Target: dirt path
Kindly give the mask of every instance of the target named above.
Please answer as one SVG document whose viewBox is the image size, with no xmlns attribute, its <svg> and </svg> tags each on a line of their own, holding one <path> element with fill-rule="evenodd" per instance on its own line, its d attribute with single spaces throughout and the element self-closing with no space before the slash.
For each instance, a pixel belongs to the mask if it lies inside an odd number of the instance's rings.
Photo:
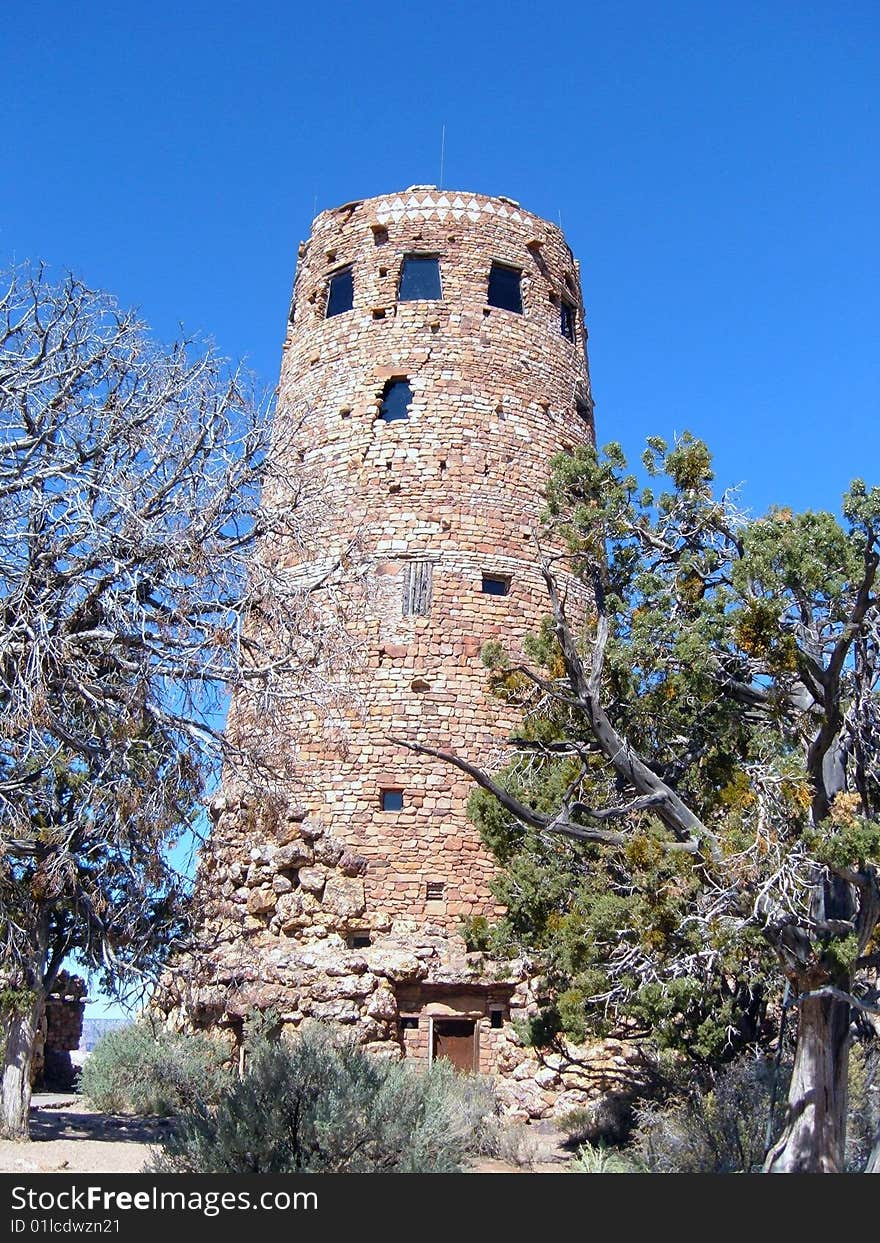
<svg viewBox="0 0 880 1243">
<path fill-rule="evenodd" d="M 27 1142 L 0 1141 L 0 1173 L 41 1173 L 64 1172 L 87 1173 L 120 1173 L 141 1172 L 151 1157 L 151 1147 L 169 1124 L 166 1120 L 137 1118 L 97 1113 L 76 1097 L 34 1097 L 30 1118 L 31 1141 Z"/>
<path fill-rule="evenodd" d="M 40 1095 L 33 1098 L 30 1119 L 31 1140 L 27 1142 L 0 1141 L 0 1173 L 142 1173 L 152 1156 L 152 1148 L 170 1125 L 170 1120 L 105 1114 L 90 1109 L 80 1097 Z M 523 1129 L 515 1158 L 478 1158 L 469 1169 L 475 1173 L 557 1173 L 565 1169 L 571 1154 L 565 1151 L 555 1130 L 540 1126 Z"/>
</svg>

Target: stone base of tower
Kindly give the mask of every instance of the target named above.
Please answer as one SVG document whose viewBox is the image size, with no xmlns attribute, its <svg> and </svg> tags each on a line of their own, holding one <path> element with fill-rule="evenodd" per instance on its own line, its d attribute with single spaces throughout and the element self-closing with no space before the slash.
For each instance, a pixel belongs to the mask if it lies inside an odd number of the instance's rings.
<svg viewBox="0 0 880 1243">
<path fill-rule="evenodd" d="M 323 1022 L 350 1033 L 371 1053 L 429 1062 L 444 1056 L 460 1069 L 493 1076 L 504 1113 L 530 1121 L 584 1109 L 606 1096 L 630 1096 L 645 1084 L 639 1051 L 623 1042 L 607 1040 L 588 1047 L 562 1046 L 550 1053 L 524 1046 L 516 1026 L 538 1013 L 537 984 L 524 960 L 497 962 L 467 950 L 462 937 L 445 925 L 395 918 L 367 906 L 366 861 L 337 841 L 324 825 L 294 811 L 268 836 L 253 803 L 220 799 L 212 805 L 215 827 L 211 850 L 202 859 L 197 884 L 198 938 L 190 953 L 177 959 L 160 984 L 151 1004 L 172 1028 L 208 1031 L 227 1042 L 231 1061 L 240 1060 L 246 1024 L 261 1012 L 274 1011 L 287 1037 L 309 1020 Z"/>
</svg>

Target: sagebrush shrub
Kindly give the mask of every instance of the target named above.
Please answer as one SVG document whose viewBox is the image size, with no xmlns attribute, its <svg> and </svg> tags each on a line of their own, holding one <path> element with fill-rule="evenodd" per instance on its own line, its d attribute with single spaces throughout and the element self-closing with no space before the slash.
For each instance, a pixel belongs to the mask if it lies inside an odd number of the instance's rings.
<svg viewBox="0 0 880 1243">
<path fill-rule="evenodd" d="M 848 1085 L 848 1109 L 845 1168 L 847 1172 L 863 1172 L 880 1133 L 880 1049 L 875 1042 L 868 1046 L 854 1045 L 850 1054 Z"/>
<path fill-rule="evenodd" d="M 759 1171 L 763 1162 L 772 1089 L 773 1064 L 767 1059 L 742 1059 L 723 1068 L 710 1091 L 694 1091 L 686 1100 L 660 1106 L 649 1106 L 638 1112 L 632 1155 L 650 1173 L 730 1173 Z M 778 1133 L 784 1111 L 788 1070 L 783 1070 L 777 1088 L 773 1134 Z"/>
<path fill-rule="evenodd" d="M 638 1122 L 631 1147 L 625 1154 L 651 1173 L 731 1173 L 760 1171 L 764 1160 L 772 1095 L 773 1064 L 767 1059 L 740 1059 L 721 1070 L 711 1091 L 690 1093 L 686 1099 L 646 1107 L 637 1113 Z M 876 1048 L 855 1045 L 850 1054 L 845 1168 L 849 1172 L 863 1171 L 880 1126 L 880 1076 Z M 779 1069 L 773 1119 L 770 1128 L 771 1143 L 777 1139 L 784 1125 L 790 1064 L 784 1063 Z"/>
<path fill-rule="evenodd" d="M 608 1147 L 602 1143 L 594 1144 L 589 1142 L 580 1146 L 569 1168 L 569 1172 L 592 1174 L 621 1174 L 642 1172 L 636 1163 L 619 1150 Z"/>
<path fill-rule="evenodd" d="M 100 1039 L 83 1065 L 79 1087 L 84 1096 L 100 1111 L 146 1115 L 172 1115 L 201 1103 L 209 1105 L 215 1102 L 231 1076 L 220 1067 L 225 1050 L 203 1035 L 174 1033 L 153 1029 L 149 1022 L 142 1020 L 109 1032 Z"/>
<path fill-rule="evenodd" d="M 334 1038 L 316 1025 L 299 1034 L 295 1042 L 259 1043 L 254 1049 L 246 1075 L 225 1092 L 214 1110 L 199 1104 L 187 1111 L 167 1138 L 153 1168 L 165 1172 L 186 1173 L 457 1172 L 469 1154 L 478 1150 L 487 1117 L 495 1111 L 491 1089 L 485 1081 L 458 1074 L 444 1061 L 427 1068 L 367 1055 L 350 1040 Z"/>
<path fill-rule="evenodd" d="M 611 1092 L 585 1106 L 570 1111 L 556 1120 L 557 1127 L 566 1137 L 566 1141 L 569 1146 L 583 1145 L 605 1147 L 618 1147 L 628 1138 L 632 1128 L 634 1112 L 632 1094 Z"/>
</svg>

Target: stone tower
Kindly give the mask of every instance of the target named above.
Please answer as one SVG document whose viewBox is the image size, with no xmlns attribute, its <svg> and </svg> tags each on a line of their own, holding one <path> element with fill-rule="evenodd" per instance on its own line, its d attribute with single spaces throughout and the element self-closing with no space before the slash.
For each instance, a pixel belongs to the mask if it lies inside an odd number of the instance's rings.
<svg viewBox="0 0 880 1243">
<path fill-rule="evenodd" d="M 480 649 L 495 638 L 515 653 L 549 608 L 536 563 L 536 537 L 550 456 L 592 440 L 592 411 L 579 269 L 560 230 L 508 200 L 417 185 L 399 193 L 347 204 L 316 217 L 310 239 L 301 246 L 282 365 L 276 421 L 277 453 L 303 476 L 307 533 L 302 544 L 281 554 L 292 572 L 326 587 L 358 648 L 348 707 L 328 715 L 302 707 L 289 723 L 296 787 L 279 817 L 226 796 L 215 800 L 212 846 L 201 864 L 199 883 L 204 947 L 176 1001 L 198 1024 L 236 1027 L 254 1006 L 275 1005 L 292 1028 L 309 1016 L 350 1025 L 368 1046 L 510 1075 L 525 1057 L 509 1021 L 533 1004 L 521 965 L 492 966 L 465 949 L 461 917 L 498 913 L 489 889 L 493 865 L 465 811 L 471 783 L 451 767 L 413 754 L 392 739 L 418 740 L 487 763 L 519 719 L 488 691 Z M 525 1112 L 541 1114 L 547 1094 Z"/>
</svg>

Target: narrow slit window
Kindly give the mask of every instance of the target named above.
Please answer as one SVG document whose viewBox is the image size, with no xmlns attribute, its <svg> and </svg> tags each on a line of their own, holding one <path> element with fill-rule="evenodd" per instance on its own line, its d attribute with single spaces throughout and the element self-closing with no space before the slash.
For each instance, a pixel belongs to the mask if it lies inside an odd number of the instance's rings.
<svg viewBox="0 0 880 1243">
<path fill-rule="evenodd" d="M 349 267 L 337 273 L 331 277 L 329 285 L 326 309 L 326 319 L 351 310 L 353 306 L 353 269 Z"/>
<path fill-rule="evenodd" d="M 398 788 L 388 788 L 381 790 L 380 798 L 381 808 L 384 811 L 399 811 L 403 809 L 404 803 L 403 790 Z"/>
<path fill-rule="evenodd" d="M 572 304 L 562 300 L 561 307 L 561 334 L 571 342 L 575 342 L 576 336 L 576 322 L 575 309 Z"/>
<path fill-rule="evenodd" d="M 503 1011 L 499 1008 L 492 1008 L 489 1015 L 490 1019 L 490 1027 L 493 1029 L 501 1029 L 503 1026 Z"/>
<path fill-rule="evenodd" d="M 402 612 L 404 616 L 411 615 L 427 616 L 431 611 L 432 573 L 432 562 L 413 562 L 406 565 L 404 572 Z"/>
<path fill-rule="evenodd" d="M 426 883 L 426 901 L 443 901 L 445 890 L 445 883 L 437 881 L 430 881 Z"/>
<path fill-rule="evenodd" d="M 488 293 L 488 305 L 522 314 L 523 310 L 521 290 L 521 274 L 520 270 L 493 262 L 490 271 Z"/>
<path fill-rule="evenodd" d="M 409 417 L 409 408 L 413 398 L 412 391 L 407 379 L 396 379 L 388 382 L 383 391 L 380 412 L 381 417 L 387 422 L 405 419 Z"/>
<path fill-rule="evenodd" d="M 482 578 L 482 582 L 481 589 L 484 594 L 499 596 L 505 596 L 509 594 L 511 585 L 511 580 L 510 576 L 483 573 Z"/>
<path fill-rule="evenodd" d="M 398 296 L 399 301 L 430 300 L 438 300 L 442 298 L 439 261 L 436 256 L 409 255 L 404 257 L 400 280 Z"/>
</svg>

